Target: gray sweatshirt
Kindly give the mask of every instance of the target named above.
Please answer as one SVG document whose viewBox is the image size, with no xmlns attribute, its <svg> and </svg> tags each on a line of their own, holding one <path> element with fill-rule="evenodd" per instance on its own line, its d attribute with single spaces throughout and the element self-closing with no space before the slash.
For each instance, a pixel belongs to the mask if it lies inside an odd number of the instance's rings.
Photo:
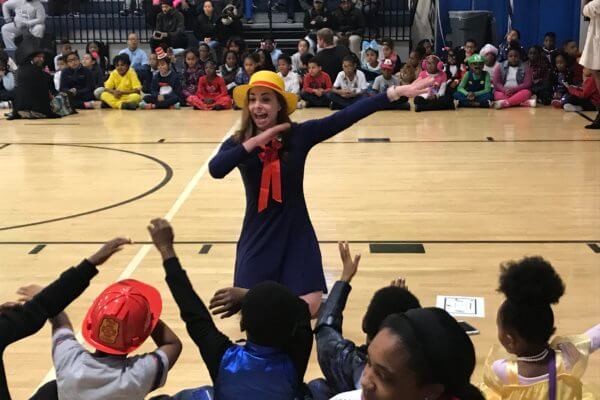
<svg viewBox="0 0 600 400">
<path fill-rule="evenodd" d="M 10 12 L 14 13 L 14 21 L 17 27 L 22 28 L 29 28 L 39 24 L 44 24 L 46 16 L 46 13 L 42 3 L 38 0 L 32 0 L 29 2 L 25 0 L 9 0 L 2 5 L 2 10 L 5 21 L 12 21 L 13 19 Z"/>
</svg>

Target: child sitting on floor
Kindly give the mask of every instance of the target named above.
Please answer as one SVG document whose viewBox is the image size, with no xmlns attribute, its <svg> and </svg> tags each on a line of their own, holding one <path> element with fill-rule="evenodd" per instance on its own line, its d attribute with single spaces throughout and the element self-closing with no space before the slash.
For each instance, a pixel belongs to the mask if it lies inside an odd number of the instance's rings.
<svg viewBox="0 0 600 400">
<path fill-rule="evenodd" d="M 431 76 L 434 80 L 427 93 L 414 97 L 415 112 L 438 110 L 443 110 L 454 109 L 454 104 L 451 96 L 447 95 L 447 77 L 444 71 L 444 64 L 436 55 L 431 55 L 422 61 L 422 69 L 418 79 L 425 79 Z"/>
<path fill-rule="evenodd" d="M 383 38 L 381 42 L 380 50 L 380 61 L 382 62 L 387 59 L 391 61 L 393 65 L 393 75 L 400 71 L 401 67 L 401 60 L 397 53 L 396 53 L 394 49 L 395 45 L 394 41 L 390 38 Z"/>
<path fill-rule="evenodd" d="M 305 39 L 300 39 L 298 43 L 298 51 L 292 55 L 291 59 L 292 61 L 292 71 L 298 73 L 302 67 L 301 57 L 306 54 L 313 56 L 310 50 L 310 43 Z"/>
<path fill-rule="evenodd" d="M 537 96 L 537 101 L 545 105 L 549 105 L 552 100 L 553 88 L 553 84 L 555 80 L 554 73 L 551 65 L 544 54 L 541 46 L 535 45 L 530 48 L 528 52 L 529 61 L 529 65 L 532 75 L 532 86 L 531 90 L 534 95 Z"/>
<path fill-rule="evenodd" d="M 202 76 L 198 83 L 198 89 L 196 95 L 190 96 L 186 99 L 188 104 L 192 105 L 194 109 L 205 110 L 219 110 L 230 109 L 232 106 L 232 98 L 228 95 L 226 85 L 222 77 L 218 76 L 216 73 L 216 64 L 210 60 L 205 63 L 206 75 Z"/>
<path fill-rule="evenodd" d="M 553 90 L 552 106 L 556 108 L 562 108 L 565 103 L 568 92 L 567 88 L 565 84 L 570 85 L 576 84 L 573 80 L 573 72 L 570 65 L 571 58 L 567 54 L 560 50 L 557 50 L 553 56 L 552 62 L 555 79 Z"/>
<path fill-rule="evenodd" d="M 234 51 L 229 50 L 225 52 L 223 65 L 220 66 L 219 70 L 219 74 L 223 79 L 230 95 L 236 85 L 235 83 L 235 79 L 240 70 L 237 55 Z"/>
<path fill-rule="evenodd" d="M 368 86 L 364 73 L 357 69 L 357 57 L 351 54 L 343 58 L 343 70 L 338 75 L 331 90 L 327 95 L 331 102 L 330 109 L 342 109 L 352 104 L 364 96 Z"/>
<path fill-rule="evenodd" d="M 450 89 L 449 95 L 453 95 L 456 89 L 461 82 L 465 72 L 461 67 L 462 61 L 458 59 L 459 55 L 455 50 L 451 48 L 447 48 L 446 53 L 446 57 L 445 72 L 448 80 L 447 83 L 447 90 Z"/>
<path fill-rule="evenodd" d="M 371 91 L 374 93 L 385 93 L 388 88 L 399 85 L 398 79 L 393 74 L 394 64 L 392 60 L 386 59 L 381 63 L 381 75 L 376 78 L 372 86 Z M 390 102 L 388 109 L 399 110 L 410 110 L 410 105 L 407 98 L 405 97 L 396 101 Z"/>
<path fill-rule="evenodd" d="M 396 75 L 401 85 L 408 85 L 415 81 L 421 72 L 421 68 L 420 67 L 423 56 L 419 50 L 414 50 L 410 52 L 408 60 L 406 63 Z"/>
<path fill-rule="evenodd" d="M 188 97 L 196 94 L 198 82 L 201 76 L 204 74 L 204 70 L 200 67 L 199 60 L 197 52 L 193 49 L 187 49 L 184 56 L 186 65 L 183 72 L 182 77 L 182 93 L 184 100 Z"/>
<path fill-rule="evenodd" d="M 0 60 L 0 109 L 6 109 L 11 107 L 9 102 L 13 102 L 15 98 L 15 94 L 14 90 L 15 86 L 15 79 L 14 74 L 11 70 L 8 64 L 5 60 Z"/>
<path fill-rule="evenodd" d="M 497 59 L 498 53 L 498 49 L 494 46 L 490 44 L 485 44 L 480 51 L 479 54 L 483 56 L 485 60 L 485 64 L 483 70 L 487 72 L 493 78 L 495 68 L 499 65 Z"/>
<path fill-rule="evenodd" d="M 101 94 L 101 100 L 111 108 L 116 109 L 136 110 L 142 99 L 140 93 L 142 86 L 135 71 L 130 68 L 130 58 L 125 54 L 120 54 L 115 57 L 113 61 L 115 68 L 111 73 L 104 85 L 106 90 Z"/>
<path fill-rule="evenodd" d="M 600 325 L 596 325 L 583 334 L 568 336 L 555 336 L 555 317 L 551 306 L 559 302 L 565 291 L 565 284 L 549 262 L 538 256 L 525 258 L 517 262 L 513 261 L 502 264 L 498 290 L 507 297 L 498 310 L 497 317 L 498 337 L 503 349 L 496 346 L 489 354 L 484 367 L 483 384 L 482 388 L 488 400 L 512 399 L 517 400 L 538 400 L 553 399 L 568 400 L 593 399 L 594 395 L 586 389 L 581 380 L 587 366 L 590 355 L 600 347 Z"/>
<path fill-rule="evenodd" d="M 569 93 L 565 97 L 565 103 L 563 107 L 565 111 L 575 112 L 586 111 L 596 111 L 600 106 L 600 94 L 595 83 L 595 80 L 589 69 L 584 69 L 584 82 L 582 88 L 564 82 L 564 84 Z"/>
<path fill-rule="evenodd" d="M 532 76 L 531 71 L 527 63 L 523 62 L 521 58 L 521 48 L 518 43 L 508 50 L 508 59 L 500 64 L 495 70 L 493 79 L 494 85 L 494 108 L 499 109 L 518 106 L 531 107 L 536 107 L 536 100 L 531 98 L 531 92 Z"/>
<path fill-rule="evenodd" d="M 491 82 L 489 73 L 483 70 L 484 58 L 479 54 L 474 54 L 467 60 L 469 68 L 462 80 L 457 90 L 454 94 L 454 98 L 461 107 L 470 107 L 489 108 L 493 100 Z"/>
<path fill-rule="evenodd" d="M 380 67 L 380 63 L 378 59 L 378 51 L 370 47 L 364 50 L 364 60 L 362 61 L 361 70 L 363 72 L 368 83 L 372 83 L 381 73 Z"/>
<path fill-rule="evenodd" d="M 143 101 L 139 104 L 141 109 L 179 109 L 180 105 L 183 100 L 181 86 L 181 78 L 178 73 L 171 68 L 171 58 L 159 47 L 156 51 L 158 62 L 159 73 L 154 76 L 151 90 L 151 94 L 145 96 Z"/>
<path fill-rule="evenodd" d="M 236 86 L 242 85 L 244 84 L 248 84 L 251 76 L 256 72 L 258 65 L 259 59 L 259 55 L 255 53 L 250 53 L 245 56 L 243 68 L 240 69 L 236 76 L 235 81 Z"/>
<path fill-rule="evenodd" d="M 303 87 L 301 93 L 301 97 L 304 102 L 304 107 L 324 107 L 329 106 L 330 102 L 326 94 L 332 89 L 332 83 L 330 77 L 326 72 L 322 71 L 322 67 L 317 59 L 314 57 L 308 61 L 308 73 L 304 76 Z"/>
<path fill-rule="evenodd" d="M 278 60 L 278 75 L 283 79 L 285 86 L 285 91 L 299 95 L 300 93 L 300 79 L 298 75 L 290 69 L 292 68 L 291 59 L 288 55 L 282 54 Z"/>
<path fill-rule="evenodd" d="M 108 287 L 96 298 L 85 317 L 81 331 L 84 338 L 88 344 L 97 350 L 93 353 L 88 352 L 76 339 L 68 316 L 63 312 L 51 319 L 52 329 L 53 355 L 59 399 L 81 400 L 114 399 L 143 400 L 150 392 L 164 385 L 168 372 L 173 366 L 181 353 L 182 345 L 175 333 L 160 318 L 162 303 L 160 294 L 155 288 L 135 280 L 129 279 L 114 283 Z M 150 335 L 157 347 L 152 353 L 129 357 L 127 356 L 141 346 Z"/>
</svg>

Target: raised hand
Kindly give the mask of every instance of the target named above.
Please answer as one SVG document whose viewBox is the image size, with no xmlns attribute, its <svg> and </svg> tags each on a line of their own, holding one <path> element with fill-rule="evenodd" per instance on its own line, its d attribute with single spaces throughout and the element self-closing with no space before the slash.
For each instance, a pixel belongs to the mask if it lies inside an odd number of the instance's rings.
<svg viewBox="0 0 600 400">
<path fill-rule="evenodd" d="M 276 125 L 253 137 L 245 141 L 243 145 L 248 152 L 249 152 L 260 146 L 263 146 L 269 143 L 279 135 L 291 128 L 291 123 L 284 123 Z"/>
<path fill-rule="evenodd" d="M 105 262 L 114 254 L 122 250 L 124 246 L 133 242 L 128 238 L 118 237 L 105 243 L 96 253 L 86 259 L 95 266 L 101 265 Z"/>
<path fill-rule="evenodd" d="M 389 88 L 387 93 L 389 99 L 393 101 L 398 100 L 401 96 L 410 97 L 415 97 L 419 95 L 427 93 L 429 89 L 433 84 L 435 80 L 431 77 L 423 79 L 418 79 L 409 85 L 396 86 Z"/>
<path fill-rule="evenodd" d="M 154 244 L 165 260 L 174 256 L 175 256 L 174 249 L 173 251 L 174 234 L 171 224 L 167 220 L 160 218 L 156 218 L 151 221 L 147 228 Z"/>
<path fill-rule="evenodd" d="M 390 284 L 392 286 L 393 286 L 408 290 L 408 286 L 406 284 L 406 279 L 403 277 L 400 277 L 393 279 Z"/>
<path fill-rule="evenodd" d="M 31 300 L 39 293 L 43 290 L 43 287 L 39 285 L 34 284 L 30 284 L 30 285 L 22 287 L 16 293 L 21 296 L 18 301 L 23 303 Z"/>
<path fill-rule="evenodd" d="M 338 242 L 338 244 L 340 255 L 343 265 L 343 269 L 342 274 L 340 280 L 345 282 L 350 283 L 355 274 L 356 274 L 361 256 L 360 254 L 356 255 L 353 260 L 351 252 L 350 251 L 348 242 Z"/>
<path fill-rule="evenodd" d="M 215 293 L 210 301 L 209 308 L 212 312 L 213 315 L 223 314 L 220 318 L 227 318 L 239 312 L 241 308 L 241 302 L 248 291 L 248 289 L 233 287 L 220 289 Z"/>
</svg>

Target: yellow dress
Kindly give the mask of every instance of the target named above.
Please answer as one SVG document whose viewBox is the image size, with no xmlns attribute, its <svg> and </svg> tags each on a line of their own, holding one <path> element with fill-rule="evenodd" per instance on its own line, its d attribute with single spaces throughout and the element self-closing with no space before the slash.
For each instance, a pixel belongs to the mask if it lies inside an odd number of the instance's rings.
<svg viewBox="0 0 600 400">
<path fill-rule="evenodd" d="M 490 351 L 484 367 L 483 383 L 481 389 L 487 400 L 549 400 L 549 383 L 548 379 L 528 385 L 519 383 L 518 370 L 516 357 L 510 355 L 498 346 L 494 346 Z M 550 346 L 556 353 L 556 369 L 557 375 L 556 400 L 591 400 L 598 399 L 599 395 L 586 390 L 582 383 L 581 379 L 586 369 L 590 352 L 590 339 L 585 335 L 555 337 Z M 571 343 L 580 353 L 579 359 L 569 363 L 565 356 L 557 346 L 564 343 Z M 493 362 L 502 359 L 506 360 L 507 383 L 503 381 L 493 370 Z"/>
</svg>

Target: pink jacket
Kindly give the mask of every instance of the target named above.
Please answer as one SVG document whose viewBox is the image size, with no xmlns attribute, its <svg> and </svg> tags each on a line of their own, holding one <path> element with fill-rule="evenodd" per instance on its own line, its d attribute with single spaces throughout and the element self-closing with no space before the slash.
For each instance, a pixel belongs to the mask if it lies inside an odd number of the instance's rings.
<svg viewBox="0 0 600 400">
<path fill-rule="evenodd" d="M 503 75 L 502 70 L 504 68 L 508 68 L 506 60 L 504 63 L 499 63 L 496 67 L 493 74 L 494 90 L 504 93 L 505 91 Z M 527 63 L 521 63 L 521 66 L 524 70 L 524 77 L 522 83 L 512 89 L 514 93 L 524 89 L 531 90 L 532 82 L 532 72 Z"/>
<path fill-rule="evenodd" d="M 433 75 L 434 81 L 431 87 L 430 94 L 438 94 L 438 91 L 445 85 L 447 81 L 447 77 L 446 73 L 442 71 L 443 72 L 439 72 L 435 75 Z M 429 77 L 429 73 L 425 70 L 424 70 L 419 73 L 417 80 L 418 79 L 424 79 L 428 77 Z M 445 90 L 441 91 L 444 92 Z"/>
</svg>

